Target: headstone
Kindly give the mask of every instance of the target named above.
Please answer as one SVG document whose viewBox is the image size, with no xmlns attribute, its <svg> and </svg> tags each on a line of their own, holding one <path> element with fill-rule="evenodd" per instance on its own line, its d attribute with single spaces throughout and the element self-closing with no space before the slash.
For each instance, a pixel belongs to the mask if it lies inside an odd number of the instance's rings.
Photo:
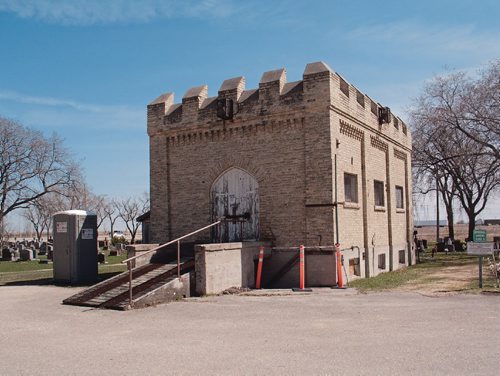
<svg viewBox="0 0 500 376">
<path fill-rule="evenodd" d="M 11 261 L 17 261 L 19 258 L 19 250 L 15 249 L 13 249 L 12 253 L 11 251 L 12 258 L 11 256 Z"/>
<path fill-rule="evenodd" d="M 2 249 L 2 260 L 5 261 L 10 261 L 12 258 L 11 249 L 6 247 Z"/>
<path fill-rule="evenodd" d="M 49 260 L 53 260 L 53 247 L 50 245 L 48 245 L 47 248 L 47 257 Z"/>
<path fill-rule="evenodd" d="M 33 258 L 32 250 L 27 248 L 23 248 L 23 249 L 19 251 L 19 256 L 21 261 L 31 261 Z"/>
<path fill-rule="evenodd" d="M 440 252 L 444 252 L 446 250 L 445 245 L 445 243 L 444 242 L 440 242 L 438 243 L 437 244 L 437 251 Z"/>
<path fill-rule="evenodd" d="M 98 253 L 97 258 L 98 263 L 104 264 L 105 262 L 105 257 L 103 253 Z"/>
</svg>

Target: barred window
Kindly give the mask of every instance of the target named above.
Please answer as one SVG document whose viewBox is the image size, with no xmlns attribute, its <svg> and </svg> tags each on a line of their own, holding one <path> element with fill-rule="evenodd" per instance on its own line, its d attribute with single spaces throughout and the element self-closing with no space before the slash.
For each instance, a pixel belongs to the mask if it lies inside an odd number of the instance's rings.
<svg viewBox="0 0 500 376">
<path fill-rule="evenodd" d="M 385 206 L 384 193 L 384 183 L 380 181 L 375 180 L 374 183 L 374 190 L 375 206 Z"/>
<path fill-rule="evenodd" d="M 358 192 L 357 179 L 357 175 L 348 173 L 344 173 L 344 196 L 345 202 L 349 202 L 358 203 Z"/>
<path fill-rule="evenodd" d="M 399 186 L 396 186 L 395 188 L 396 200 L 396 208 L 398 209 L 402 209 L 404 208 L 403 191 L 403 187 Z"/>
</svg>

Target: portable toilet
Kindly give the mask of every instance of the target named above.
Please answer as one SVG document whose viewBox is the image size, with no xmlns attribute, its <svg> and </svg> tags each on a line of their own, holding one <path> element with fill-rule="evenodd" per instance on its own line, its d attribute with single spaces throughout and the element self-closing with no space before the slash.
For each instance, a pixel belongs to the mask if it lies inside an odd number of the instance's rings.
<svg viewBox="0 0 500 376">
<path fill-rule="evenodd" d="M 82 210 L 70 210 L 59 212 L 53 215 L 53 268 L 54 280 L 58 282 L 75 283 L 79 283 L 96 282 L 98 274 L 97 251 L 97 218 L 95 214 Z"/>
</svg>

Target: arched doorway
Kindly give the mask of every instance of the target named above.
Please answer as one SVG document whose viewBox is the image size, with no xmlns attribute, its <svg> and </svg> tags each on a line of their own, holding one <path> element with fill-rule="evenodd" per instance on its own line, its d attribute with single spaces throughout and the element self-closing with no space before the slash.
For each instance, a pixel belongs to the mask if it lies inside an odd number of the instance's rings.
<svg viewBox="0 0 500 376">
<path fill-rule="evenodd" d="M 222 242 L 259 240 L 259 197 L 258 184 L 255 178 L 244 170 L 237 168 L 231 168 L 218 177 L 212 185 L 211 194 L 212 217 L 214 221 L 223 218 L 227 219 L 221 224 L 219 237 Z"/>
</svg>

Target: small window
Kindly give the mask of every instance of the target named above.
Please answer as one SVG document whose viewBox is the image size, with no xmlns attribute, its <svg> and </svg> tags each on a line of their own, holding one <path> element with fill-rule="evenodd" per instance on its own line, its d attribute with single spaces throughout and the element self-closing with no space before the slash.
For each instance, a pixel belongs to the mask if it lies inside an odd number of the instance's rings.
<svg viewBox="0 0 500 376">
<path fill-rule="evenodd" d="M 386 257 L 385 253 L 383 254 L 379 254 L 378 257 L 378 268 L 382 270 L 386 269 Z"/>
<path fill-rule="evenodd" d="M 381 207 L 385 206 L 384 193 L 384 182 L 374 180 L 374 192 L 375 202 L 375 206 L 379 206 Z"/>
<path fill-rule="evenodd" d="M 395 187 L 396 199 L 396 208 L 399 209 L 404 209 L 403 191 L 403 187 L 399 186 L 397 186 Z"/>
<path fill-rule="evenodd" d="M 358 192 L 357 179 L 357 175 L 354 174 L 344 173 L 344 196 L 345 202 L 349 202 L 358 203 Z"/>
<path fill-rule="evenodd" d="M 400 264 L 404 264 L 406 263 L 405 256 L 405 250 L 399 250 L 399 262 Z"/>
</svg>

